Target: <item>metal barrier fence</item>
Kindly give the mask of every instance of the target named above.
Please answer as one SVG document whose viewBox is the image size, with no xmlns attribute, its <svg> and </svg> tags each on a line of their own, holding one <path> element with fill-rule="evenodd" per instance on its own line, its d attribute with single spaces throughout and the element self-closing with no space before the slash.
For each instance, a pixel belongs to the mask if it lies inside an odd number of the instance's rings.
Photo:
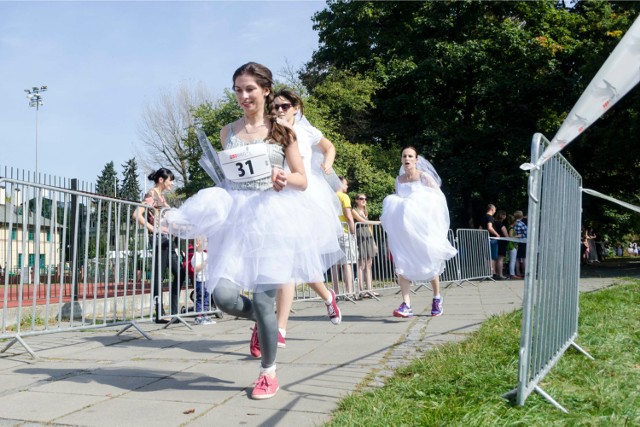
<svg viewBox="0 0 640 427">
<path fill-rule="evenodd" d="M 522 328 L 517 389 L 506 394 L 508 398 L 517 392 L 516 401 L 522 406 L 532 391 L 536 391 L 560 410 L 567 412 L 562 406 L 540 388 L 539 384 L 560 359 L 567 349 L 572 346 L 590 358 L 588 354 L 575 343 L 578 332 L 578 313 L 580 256 L 581 176 L 560 154 L 556 154 L 538 170 L 532 170 L 529 179 L 529 199 L 527 248 Z M 531 160 L 534 165 L 548 141 L 540 133 L 533 136 Z"/>
<path fill-rule="evenodd" d="M 386 234 L 379 221 L 357 222 L 355 235 L 345 234 L 346 248 L 350 244 L 355 246 L 352 262 L 336 266 L 325 274 L 325 285 L 329 288 L 333 288 L 337 296 L 352 302 L 363 297 L 371 297 L 377 299 L 377 289 L 399 288 L 392 257 L 388 250 Z M 476 229 L 459 229 L 454 236 L 453 230 L 448 230 L 448 240 L 458 250 L 458 254 L 445 263 L 445 269 L 439 279 L 442 284 L 449 286 L 454 284 L 461 287 L 464 282 L 474 284 L 472 280 L 492 280 L 490 251 L 488 231 Z M 316 295 L 304 284 L 298 284 L 296 288 L 295 301 L 303 301 L 317 299 Z M 414 282 L 413 293 L 423 287 L 431 288 L 429 282 Z"/>
<path fill-rule="evenodd" d="M 457 241 L 458 256 L 460 268 L 460 281 L 466 281 L 492 279 L 490 241 L 488 231 L 479 229 L 459 229 L 456 231 Z"/>
<path fill-rule="evenodd" d="M 169 324 L 178 322 L 190 327 L 183 319 L 194 316 L 222 316 L 210 297 L 197 286 L 195 270 L 190 266 L 196 245 L 194 239 L 188 240 L 161 233 L 158 223 L 150 232 L 145 225 L 149 207 L 140 203 L 110 198 L 82 191 L 22 181 L 10 178 L 0 178 L 0 186 L 6 195 L 0 201 L 0 294 L 2 298 L 0 339 L 10 339 L 2 353 L 18 341 L 31 355 L 37 357 L 22 338 L 31 335 L 123 325 L 120 333 L 132 326 L 149 339 L 135 322 L 155 321 Z M 398 287 L 392 256 L 388 250 L 386 234 L 379 222 L 356 223 L 356 234 L 344 234 L 344 244 L 354 250 L 348 262 L 329 270 L 325 276 L 325 285 L 347 300 L 352 301 L 364 297 L 378 298 L 376 290 Z M 447 236 L 460 253 L 447 262 L 441 282 L 459 284 L 480 277 L 477 272 L 488 264 L 488 236 L 480 230 L 459 230 L 456 237 L 450 229 Z M 296 301 L 319 299 L 305 283 L 296 286 Z M 423 286 L 428 283 L 414 283 Z"/>
<path fill-rule="evenodd" d="M 146 336 L 134 323 L 151 319 L 152 299 L 150 276 L 155 261 L 148 250 L 149 232 L 136 221 L 133 214 L 140 208 L 145 216 L 148 208 L 138 203 L 113 199 L 86 192 L 4 178 L 0 178 L 0 186 L 6 195 L 0 202 L 0 263 L 3 267 L 0 283 L 0 294 L 2 298 L 0 339 L 11 339 L 2 352 L 19 341 L 32 356 L 37 357 L 22 338 L 26 336 L 72 330 L 123 325 L 125 330 L 133 326 Z"/>
</svg>

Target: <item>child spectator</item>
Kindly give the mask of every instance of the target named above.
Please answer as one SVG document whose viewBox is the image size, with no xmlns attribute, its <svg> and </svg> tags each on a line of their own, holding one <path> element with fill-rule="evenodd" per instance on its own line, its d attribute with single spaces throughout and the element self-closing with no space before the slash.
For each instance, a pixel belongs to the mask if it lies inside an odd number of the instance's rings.
<svg viewBox="0 0 640 427">
<path fill-rule="evenodd" d="M 195 308 L 197 315 L 195 322 L 196 325 L 206 325 L 216 323 L 215 321 L 208 316 L 204 314 L 210 310 L 210 295 L 206 288 L 207 274 L 206 270 L 207 260 L 207 253 L 204 249 L 203 238 L 196 238 L 195 243 L 195 251 L 191 259 L 191 263 L 195 276 L 195 291 L 196 295 L 195 300 Z"/>
</svg>

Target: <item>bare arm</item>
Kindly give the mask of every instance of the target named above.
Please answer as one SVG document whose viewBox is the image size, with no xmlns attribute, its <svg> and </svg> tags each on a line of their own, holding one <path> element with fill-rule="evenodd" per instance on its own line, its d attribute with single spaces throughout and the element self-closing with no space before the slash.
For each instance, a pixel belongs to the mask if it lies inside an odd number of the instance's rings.
<svg viewBox="0 0 640 427">
<path fill-rule="evenodd" d="M 494 237 L 500 237 L 500 236 L 496 230 L 494 228 L 492 222 L 488 222 L 487 225 L 487 230 L 488 230 L 490 235 Z"/>
<path fill-rule="evenodd" d="M 153 209 L 151 206 L 153 206 L 153 201 L 151 197 L 148 197 L 143 200 L 143 203 L 149 205 L 150 207 L 146 208 L 141 206 L 136 209 L 134 216 L 138 223 L 142 226 L 146 227 L 148 231 L 152 233 L 154 230 L 153 224 L 148 222 L 145 214 L 147 209 Z"/>
<path fill-rule="evenodd" d="M 354 220 L 354 222 L 363 222 L 368 220 L 359 214 L 357 210 L 353 209 L 351 210 L 350 210 Z"/>
<path fill-rule="evenodd" d="M 335 159 L 336 151 L 334 144 L 326 138 L 322 137 L 318 145 L 323 152 L 325 157 L 324 162 L 320 165 L 322 169 L 325 173 L 329 173 L 331 170 Z"/>
<path fill-rule="evenodd" d="M 353 234 L 355 233 L 355 226 L 354 219 L 353 217 L 351 208 L 347 207 L 343 209 L 343 213 L 345 217 L 346 218 L 350 233 Z"/>
<path fill-rule="evenodd" d="M 295 189 L 304 190 L 307 188 L 307 179 L 302 159 L 299 151 L 298 142 L 295 140 L 289 143 L 285 150 L 285 154 L 290 173 L 278 168 L 274 168 L 272 179 L 275 191 L 280 191 L 287 186 L 289 186 Z"/>
</svg>

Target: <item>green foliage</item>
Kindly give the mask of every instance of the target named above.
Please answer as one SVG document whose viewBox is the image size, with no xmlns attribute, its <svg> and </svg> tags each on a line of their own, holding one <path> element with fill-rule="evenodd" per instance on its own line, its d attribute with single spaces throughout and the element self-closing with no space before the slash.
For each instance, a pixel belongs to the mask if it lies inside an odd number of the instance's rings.
<svg viewBox="0 0 640 427">
<path fill-rule="evenodd" d="M 95 189 L 96 193 L 102 195 L 111 197 L 115 197 L 116 195 L 119 183 L 113 161 L 106 164 L 102 171 L 100 176 L 98 176 Z"/>
<path fill-rule="evenodd" d="M 138 181 L 138 167 L 135 158 L 132 158 L 122 165 L 123 169 L 123 181 L 120 190 L 118 194 L 119 198 L 132 201 L 139 201 L 142 197 L 140 185 Z"/>
<path fill-rule="evenodd" d="M 323 102 L 322 111 L 334 113 L 330 128 L 346 136 L 351 143 L 375 145 L 376 157 L 394 157 L 397 148 L 412 144 L 433 163 L 443 179 L 443 190 L 448 197 L 453 227 L 465 226 L 484 213 L 484 207 L 489 201 L 508 211 L 527 208 L 526 176 L 518 166 L 529 159 L 531 136 L 538 131 L 551 138 L 592 77 L 637 15 L 639 4 L 622 2 L 580 2 L 567 9 L 562 2 L 548 0 L 532 2 L 488 2 L 466 1 L 414 2 L 357 2 L 329 1 L 326 9 L 316 14 L 314 20 L 321 44 L 300 76 L 312 95 Z M 637 108 L 638 100 L 630 100 L 626 106 L 618 105 L 610 115 L 621 115 L 617 127 L 630 151 L 619 150 L 620 157 L 627 156 L 623 165 L 628 166 L 640 151 L 631 141 L 638 140 L 636 126 L 627 126 Z M 346 84 L 356 78 L 365 81 L 359 94 L 369 94 L 370 99 L 357 103 L 347 93 L 356 86 Z M 596 136 L 602 149 L 611 151 L 616 138 L 606 131 Z M 598 159 L 612 169 L 606 155 L 599 155 Z M 353 112 L 343 105 L 354 104 Z M 628 109 L 628 114 L 619 113 L 620 108 Z M 335 101 L 342 95 L 347 101 Z M 338 151 L 338 160 L 346 154 Z M 604 171 L 596 176 L 604 180 Z"/>
<path fill-rule="evenodd" d="M 522 315 L 520 311 L 489 319 L 471 336 L 463 342 L 438 346 L 396 373 L 382 388 L 353 394 L 342 401 L 328 425 L 343 426 L 391 425 L 398 426 L 467 426 L 519 425 L 523 426 L 574 425 L 637 425 L 640 420 L 638 389 L 640 374 L 637 363 L 640 352 L 640 282 L 620 285 L 594 293 L 582 294 L 580 300 L 579 337 L 578 344 L 595 357 L 594 361 L 575 351 L 568 350 L 545 378 L 542 388 L 571 412 L 566 415 L 535 393 L 530 395 L 524 408 L 510 405 L 502 396 L 517 385 L 518 359 Z"/>
</svg>

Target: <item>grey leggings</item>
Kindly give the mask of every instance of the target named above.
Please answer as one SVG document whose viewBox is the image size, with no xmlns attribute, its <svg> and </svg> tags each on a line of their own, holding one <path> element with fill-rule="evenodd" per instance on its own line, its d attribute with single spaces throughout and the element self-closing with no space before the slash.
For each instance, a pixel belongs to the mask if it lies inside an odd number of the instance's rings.
<svg viewBox="0 0 640 427">
<path fill-rule="evenodd" d="M 263 368 L 269 368 L 275 364 L 277 348 L 278 332 L 277 318 L 274 309 L 276 289 L 253 293 L 253 301 L 242 295 L 238 286 L 232 282 L 226 279 L 221 279 L 214 288 L 213 292 L 213 296 L 216 306 L 223 311 L 234 316 L 245 318 L 256 321 L 258 325 L 258 336 L 262 355 L 261 358 L 261 364 Z"/>
</svg>

